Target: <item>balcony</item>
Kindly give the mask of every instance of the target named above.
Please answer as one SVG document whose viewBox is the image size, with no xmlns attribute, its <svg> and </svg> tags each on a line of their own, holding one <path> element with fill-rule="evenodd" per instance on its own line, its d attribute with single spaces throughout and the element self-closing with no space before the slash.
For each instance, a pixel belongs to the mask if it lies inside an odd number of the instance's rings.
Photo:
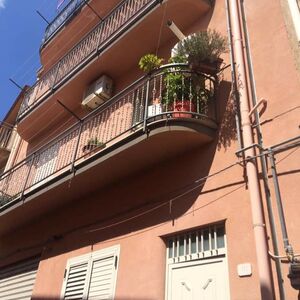
<svg viewBox="0 0 300 300">
<path fill-rule="evenodd" d="M 134 0 L 125 0 L 118 6 L 91 32 L 86 36 L 69 52 L 55 65 L 34 84 L 26 93 L 18 117 L 19 120 L 31 110 L 44 100 L 46 96 L 67 78 L 75 72 L 78 67 L 84 63 L 86 63 L 96 56 L 101 49 L 119 33 L 121 29 L 130 23 L 131 20 L 135 18 L 137 14 L 141 14 L 153 6 L 157 5 L 161 1 L 153 0 L 142 0 L 138 1 Z"/>
<path fill-rule="evenodd" d="M 23 203 L 27 204 L 35 202 L 37 206 L 44 204 L 44 209 L 52 205 L 61 205 L 63 201 L 76 197 L 77 188 L 87 193 L 125 177 L 132 173 L 146 168 L 196 147 L 202 146 L 214 139 L 217 127 L 216 120 L 216 101 L 215 97 L 217 85 L 216 79 L 210 75 L 192 72 L 185 64 L 174 64 L 163 66 L 151 75 L 144 76 L 132 84 L 73 126 L 5 173 L 0 178 L 0 210 L 3 214 L 18 205 L 22 206 L 20 218 L 26 218 Z M 169 81 L 175 76 L 177 80 L 176 93 L 174 93 L 174 85 Z M 72 189 L 68 188 L 68 183 L 71 179 L 75 183 Z M 63 197 L 54 196 L 63 193 Z M 1 227 L 4 220 L 1 216 Z M 40 201 L 30 201 L 38 198 Z M 36 206 L 35 211 L 40 211 Z M 62 189 L 59 193 L 57 189 Z"/>
<path fill-rule="evenodd" d="M 14 132 L 13 128 L 7 125 L 3 124 L 2 124 L 0 128 L 0 169 L 4 166 L 8 158 L 12 147 L 14 133 L 13 135 L 13 131 Z"/>
<path fill-rule="evenodd" d="M 54 19 L 46 28 L 44 38 L 42 42 L 42 48 L 46 44 L 54 37 L 57 32 L 61 30 L 66 23 L 80 10 L 85 3 L 85 1 L 83 0 L 71 0 L 64 8 Z"/>
<path fill-rule="evenodd" d="M 22 138 L 29 141 L 36 132 L 36 128 L 46 131 L 47 126 L 55 126 L 59 121 L 60 110 L 55 104 L 57 99 L 61 100 L 73 111 L 79 111 L 83 93 L 89 83 L 96 79 L 102 73 L 109 73 L 110 77 L 117 80 L 128 75 L 136 66 L 139 57 L 147 51 L 151 51 L 157 44 L 158 36 L 151 32 L 159 33 L 163 17 L 166 15 L 173 19 L 184 30 L 208 12 L 210 7 L 206 0 L 197 1 L 189 0 L 185 3 L 179 0 L 170 0 L 165 4 L 161 4 L 161 0 L 124 0 L 102 21 L 59 61 L 50 69 L 27 91 L 18 116 L 18 131 Z M 162 31 L 161 47 L 172 47 L 177 40 L 165 25 Z M 130 52 L 124 53 L 123 49 L 130 49 Z M 116 93 L 120 84 L 116 82 Z M 181 14 L 181 10 L 185 10 L 185 14 Z M 137 44 L 137 39 L 142 42 Z M 122 61 L 122 64 L 116 62 Z M 47 109 L 48 113 L 44 114 Z"/>
</svg>

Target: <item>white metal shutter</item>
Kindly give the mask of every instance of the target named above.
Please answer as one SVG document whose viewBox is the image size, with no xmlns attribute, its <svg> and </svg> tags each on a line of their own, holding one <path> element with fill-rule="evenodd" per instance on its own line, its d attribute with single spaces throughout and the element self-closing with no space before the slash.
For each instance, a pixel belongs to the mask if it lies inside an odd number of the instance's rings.
<svg viewBox="0 0 300 300">
<path fill-rule="evenodd" d="M 83 299 L 84 290 L 86 282 L 87 273 L 88 267 L 88 262 L 77 265 L 74 265 L 69 268 L 67 275 L 65 292 L 64 299 L 69 300 Z"/>
<path fill-rule="evenodd" d="M 39 262 L 39 259 L 33 259 L 29 260 L 0 269 L 0 300 L 30 300 L 31 298 L 36 276 Z"/>
<path fill-rule="evenodd" d="M 117 261 L 119 253 L 119 246 L 115 246 L 108 248 L 70 259 L 67 264 L 66 274 L 63 285 L 61 298 L 65 300 L 113 300 L 115 288 L 117 268 Z"/>
<path fill-rule="evenodd" d="M 111 300 L 113 296 L 113 291 L 115 267 L 115 256 L 108 257 L 92 261 L 92 264 L 90 284 L 88 294 L 88 300 Z"/>
</svg>

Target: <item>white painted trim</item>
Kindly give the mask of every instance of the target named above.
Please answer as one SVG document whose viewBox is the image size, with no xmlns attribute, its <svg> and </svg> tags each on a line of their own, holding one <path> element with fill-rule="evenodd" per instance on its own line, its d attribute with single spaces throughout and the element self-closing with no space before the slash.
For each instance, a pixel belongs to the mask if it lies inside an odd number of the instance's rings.
<svg viewBox="0 0 300 300">
<path fill-rule="evenodd" d="M 296 34 L 297 37 L 298 47 L 300 47 L 300 11 L 297 3 L 296 1 L 298 0 L 288 0 L 288 4 L 292 20 Z"/>
</svg>

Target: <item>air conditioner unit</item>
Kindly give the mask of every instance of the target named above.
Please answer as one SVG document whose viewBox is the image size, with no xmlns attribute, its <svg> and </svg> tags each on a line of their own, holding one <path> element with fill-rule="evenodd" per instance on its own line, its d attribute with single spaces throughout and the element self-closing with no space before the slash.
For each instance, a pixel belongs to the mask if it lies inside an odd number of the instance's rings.
<svg viewBox="0 0 300 300">
<path fill-rule="evenodd" d="M 89 86 L 85 92 L 84 97 L 82 103 L 82 105 L 91 108 L 89 109 L 94 109 L 107 100 L 111 97 L 112 91 L 112 87 L 113 83 L 111 78 L 110 78 L 106 75 L 102 75 L 102 76 L 91 84 Z"/>
</svg>

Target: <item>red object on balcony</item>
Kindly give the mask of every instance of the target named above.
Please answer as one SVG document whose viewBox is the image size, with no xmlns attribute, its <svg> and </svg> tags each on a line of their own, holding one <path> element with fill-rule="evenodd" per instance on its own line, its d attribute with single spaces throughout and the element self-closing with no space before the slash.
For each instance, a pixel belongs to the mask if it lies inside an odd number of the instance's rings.
<svg viewBox="0 0 300 300">
<path fill-rule="evenodd" d="M 187 112 L 196 112 L 196 110 L 195 106 L 193 102 L 189 100 L 176 100 L 173 106 L 173 110 L 176 111 L 180 112 L 184 112 L 184 113 L 174 113 L 173 112 L 172 117 L 177 118 L 191 118 L 192 116 L 192 114 L 185 113 Z"/>
</svg>

